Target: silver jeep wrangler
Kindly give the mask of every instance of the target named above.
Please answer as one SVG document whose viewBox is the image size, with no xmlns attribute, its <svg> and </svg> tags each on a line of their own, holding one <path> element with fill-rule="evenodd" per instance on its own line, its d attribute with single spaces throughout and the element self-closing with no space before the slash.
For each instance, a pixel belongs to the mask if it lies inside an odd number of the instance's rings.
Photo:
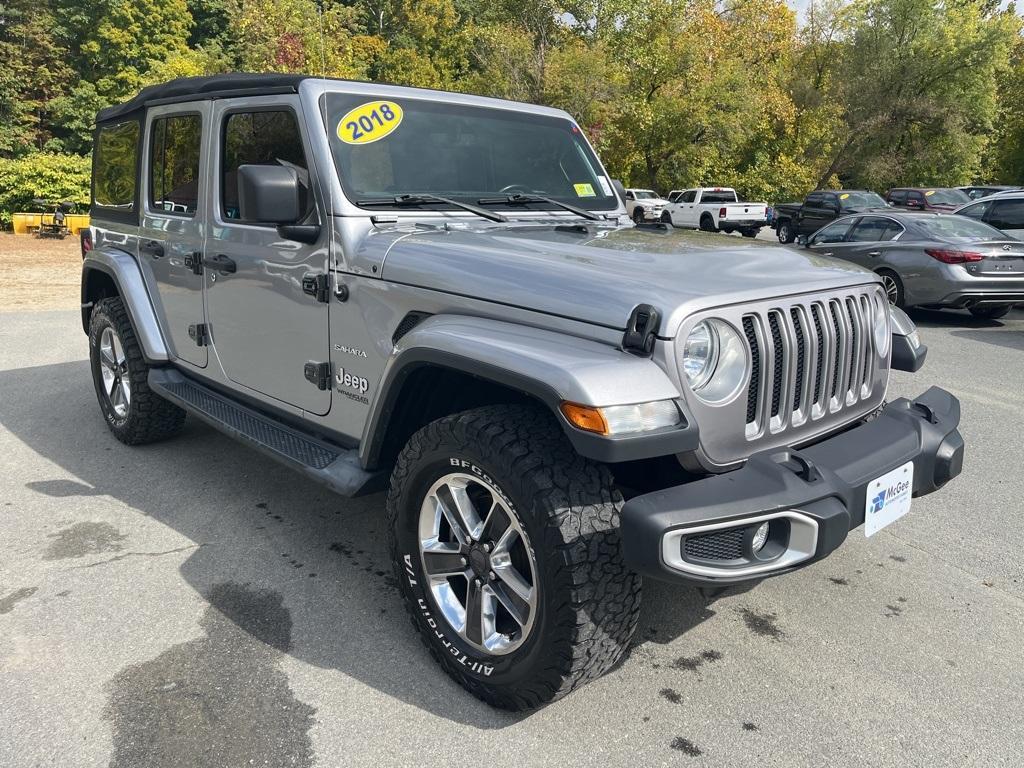
<svg viewBox="0 0 1024 768">
<path fill-rule="evenodd" d="M 285 75 L 229 75 L 171 81 L 97 115 L 90 228 L 83 237 L 82 314 L 98 401 L 111 432 L 124 443 L 139 444 L 172 436 L 189 413 L 348 497 L 388 489 L 386 508 L 394 565 L 408 609 L 433 657 L 466 689 L 495 706 L 521 711 L 553 700 L 613 667 L 628 648 L 638 619 L 642 576 L 713 588 L 792 571 L 828 556 L 857 527 L 870 535 L 961 472 L 963 456 L 957 399 L 935 387 L 914 400 L 885 401 L 889 369 L 918 370 L 926 352 L 906 315 L 890 309 L 876 275 L 852 265 L 778 247 L 701 250 L 661 225 L 635 227 L 626 215 L 620 183 L 611 180 L 577 123 L 560 110 L 452 93 Z"/>
</svg>

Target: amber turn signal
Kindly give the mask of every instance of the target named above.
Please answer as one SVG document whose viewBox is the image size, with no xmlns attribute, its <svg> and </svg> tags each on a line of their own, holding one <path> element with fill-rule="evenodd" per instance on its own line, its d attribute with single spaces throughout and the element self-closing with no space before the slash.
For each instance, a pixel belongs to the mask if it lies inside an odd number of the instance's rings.
<svg viewBox="0 0 1024 768">
<path fill-rule="evenodd" d="M 579 429 L 604 435 L 609 434 L 608 424 L 600 409 L 568 402 L 561 402 L 560 407 L 561 412 L 569 422 Z"/>
</svg>

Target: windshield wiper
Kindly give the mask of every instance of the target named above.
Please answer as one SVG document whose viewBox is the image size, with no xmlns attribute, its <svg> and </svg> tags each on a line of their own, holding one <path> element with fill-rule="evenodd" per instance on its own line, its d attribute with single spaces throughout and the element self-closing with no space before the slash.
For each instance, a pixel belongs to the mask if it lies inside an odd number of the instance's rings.
<svg viewBox="0 0 1024 768">
<path fill-rule="evenodd" d="M 471 204 L 431 194 L 405 194 L 392 197 L 357 200 L 356 204 L 360 206 L 409 206 L 433 203 L 444 203 L 468 211 L 492 221 L 501 222 L 508 221 L 507 217 Z"/>
<path fill-rule="evenodd" d="M 501 197 L 487 198 L 482 198 L 476 201 L 479 205 L 514 204 L 547 203 L 563 209 L 590 220 L 602 220 L 603 217 L 579 207 L 548 197 L 534 194 L 522 194 L 518 193 Z"/>
</svg>

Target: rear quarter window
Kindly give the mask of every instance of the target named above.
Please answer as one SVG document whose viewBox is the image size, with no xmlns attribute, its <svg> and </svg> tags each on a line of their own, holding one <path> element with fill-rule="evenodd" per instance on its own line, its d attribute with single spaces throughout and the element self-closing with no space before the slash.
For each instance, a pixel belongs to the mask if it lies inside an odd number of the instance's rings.
<svg viewBox="0 0 1024 768">
<path fill-rule="evenodd" d="M 93 177 L 93 205 L 100 209 L 131 215 L 137 211 L 138 155 L 139 151 L 140 123 L 135 120 L 101 127 L 97 131 L 94 152 Z"/>
</svg>

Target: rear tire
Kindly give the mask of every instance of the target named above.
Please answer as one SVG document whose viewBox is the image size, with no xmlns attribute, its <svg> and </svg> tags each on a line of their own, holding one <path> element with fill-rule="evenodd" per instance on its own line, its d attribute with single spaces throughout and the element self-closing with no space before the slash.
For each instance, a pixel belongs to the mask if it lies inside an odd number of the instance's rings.
<svg viewBox="0 0 1024 768">
<path fill-rule="evenodd" d="M 181 430 L 186 416 L 185 410 L 157 396 L 148 386 L 147 378 L 150 367 L 145 360 L 121 298 L 102 299 L 94 308 L 90 320 L 89 343 L 91 368 L 97 397 L 107 425 L 116 438 L 125 444 L 136 445 L 166 439 Z"/>
<path fill-rule="evenodd" d="M 748 238 L 755 238 L 759 231 L 757 228 L 746 228 L 741 231 L 742 236 Z"/>
<path fill-rule="evenodd" d="M 529 710 L 557 699 L 611 669 L 628 649 L 639 615 L 641 579 L 622 562 L 618 525 L 622 500 L 606 467 L 579 457 L 548 412 L 532 406 L 488 406 L 443 418 L 424 427 L 409 440 L 394 469 L 387 505 L 391 552 L 404 601 L 426 647 L 448 674 L 473 695 L 494 706 L 515 711 Z M 515 573 L 493 574 L 507 565 L 492 558 L 500 557 L 505 531 L 517 527 Z M 500 589 L 507 600 L 511 590 L 524 599 L 513 605 L 519 617 L 498 597 Z M 468 501 L 469 514 L 462 513 L 458 500 Z M 473 608 L 483 599 L 484 609 Z M 480 624 L 471 623 L 479 612 Z"/>
<path fill-rule="evenodd" d="M 705 214 L 700 217 L 699 226 L 700 230 L 706 232 L 715 232 L 716 229 L 713 218 L 709 214 Z"/>
<path fill-rule="evenodd" d="M 886 294 L 889 303 L 901 309 L 906 308 L 904 287 L 900 278 L 896 273 L 891 270 L 884 269 L 877 272 L 882 279 Z"/>
<path fill-rule="evenodd" d="M 792 225 L 788 220 L 784 220 L 779 223 L 777 230 L 777 236 L 780 243 L 785 244 L 792 244 L 795 240 L 795 235 L 793 231 Z"/>
<path fill-rule="evenodd" d="M 1011 305 L 991 307 L 973 307 L 968 310 L 975 318 L 992 320 L 1004 317 L 1010 312 Z"/>
<path fill-rule="evenodd" d="M 661 216 L 661 222 L 671 227 L 675 226 L 674 225 L 671 216 L 668 212 L 663 212 Z"/>
</svg>

